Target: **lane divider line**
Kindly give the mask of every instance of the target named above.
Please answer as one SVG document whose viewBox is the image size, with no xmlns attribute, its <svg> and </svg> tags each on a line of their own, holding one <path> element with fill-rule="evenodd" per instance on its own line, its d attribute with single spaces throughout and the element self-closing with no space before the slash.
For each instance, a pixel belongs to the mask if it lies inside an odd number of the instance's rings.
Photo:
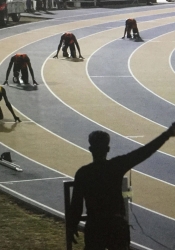
<svg viewBox="0 0 175 250">
<path fill-rule="evenodd" d="M 6 184 L 21 183 L 26 182 L 41 181 L 54 180 L 61 179 L 65 179 L 69 178 L 70 180 L 70 177 L 63 176 L 61 177 L 50 177 L 46 178 L 32 179 L 22 180 L 14 181 L 10 181 L 0 182 L 0 184 Z M 71 179 L 73 179 L 72 177 Z"/>
<path fill-rule="evenodd" d="M 166 102 L 174 106 L 175 106 L 175 104 L 165 99 L 154 92 L 141 83 L 135 76 L 132 72 L 130 65 L 131 64 L 131 60 L 134 55 L 134 53 L 142 47 L 146 45 L 147 43 L 152 42 L 159 37 L 159 38 L 161 37 L 172 33 L 175 32 L 174 30 L 163 34 L 161 34 L 161 35 L 154 38 L 141 45 L 131 53 L 131 54 L 128 61 L 128 68 L 132 76 L 138 83 L 139 84 L 148 91 L 157 97 Z"/>
</svg>

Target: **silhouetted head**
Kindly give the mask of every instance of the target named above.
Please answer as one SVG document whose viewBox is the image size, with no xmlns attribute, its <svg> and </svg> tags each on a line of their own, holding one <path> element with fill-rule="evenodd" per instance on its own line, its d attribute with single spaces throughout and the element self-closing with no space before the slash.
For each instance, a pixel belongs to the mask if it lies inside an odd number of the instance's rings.
<svg viewBox="0 0 175 250">
<path fill-rule="evenodd" d="M 109 147 L 110 137 L 108 133 L 101 131 L 93 131 L 89 136 L 89 141 L 90 145 L 89 149 L 92 153 L 94 157 L 102 158 L 106 157 L 107 153 L 108 151 L 109 153 Z"/>
</svg>

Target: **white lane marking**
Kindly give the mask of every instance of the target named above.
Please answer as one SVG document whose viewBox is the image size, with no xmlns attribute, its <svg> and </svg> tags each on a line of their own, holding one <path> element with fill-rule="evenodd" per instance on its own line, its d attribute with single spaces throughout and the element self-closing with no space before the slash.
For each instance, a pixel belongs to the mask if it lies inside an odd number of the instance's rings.
<svg viewBox="0 0 175 250">
<path fill-rule="evenodd" d="M 145 136 L 143 135 L 138 135 L 140 136 L 136 135 L 137 136 L 130 135 L 132 136 L 125 136 L 128 138 L 143 138 Z"/>
<path fill-rule="evenodd" d="M 63 31 L 56 34 L 50 35 L 46 37 L 39 39 L 36 40 L 32 42 L 28 43 L 27 43 L 24 45 L 15 50 L 11 53 L 6 56 L 0 63 L 0 65 L 10 56 L 14 54 L 16 52 L 20 50 L 25 47 L 35 43 L 43 40 L 49 38 L 56 36 L 63 33 L 63 32 Z M 16 36 L 20 36 L 20 35 L 28 33 L 32 33 L 33 31 L 33 30 L 31 31 L 26 31 L 18 34 L 3 38 L 4 39 L 0 39 L 0 42 L 7 39 L 12 38 Z M 76 29 L 76 28 L 73 30 L 78 30 L 83 28 L 94 27 L 91 25 L 87 26 L 84 26 L 80 28 Z M 48 27 L 42 27 L 44 28 L 39 28 L 35 30 L 34 31 L 34 32 L 38 30 L 39 31 L 41 32 L 41 30 L 48 29 Z M 60 26 L 57 24 L 55 25 L 51 25 L 50 27 L 56 26 Z M 95 34 L 91 34 L 91 35 L 85 37 L 85 38 L 91 36 Z M 97 32 L 97 34 L 103 32 L 105 31 L 100 31 L 102 32 Z M 109 23 L 112 22 L 110 21 L 103 24 Z M 119 20 L 115 20 L 117 21 L 113 21 L 114 23 Z M 116 27 L 111 28 L 114 29 L 116 29 Z M 74 20 L 73 24 L 75 22 Z M 52 55 L 54 53 L 53 51 Z M 100 25 L 102 24 L 97 24 Z M 120 28 L 119 26 L 118 28 Z"/>
<path fill-rule="evenodd" d="M 30 182 L 41 181 L 54 180 L 61 179 L 65 179 L 69 178 L 70 180 L 70 177 L 63 176 L 61 177 L 53 177 L 43 178 L 33 179 L 29 179 L 14 181 L 10 181 L 0 182 L 0 184 L 8 184 L 19 183 Z M 72 177 L 71 179 L 73 179 Z"/>
<path fill-rule="evenodd" d="M 83 117 L 100 126 L 115 134 L 116 134 L 124 138 L 126 138 L 126 137 L 104 126 L 92 120 L 86 116 L 85 116 L 68 105 L 55 95 L 48 86 L 45 81 L 43 74 L 43 69 L 46 62 L 51 56 L 54 53 L 50 53 L 52 54 L 44 61 L 41 72 L 42 78 L 44 83 L 51 93 L 60 101 L 66 106 Z M 41 125 L 32 120 L 17 109 L 16 110 L 22 115 L 34 123 L 38 126 L 50 133 L 63 140 L 70 144 L 79 148 L 87 152 L 89 152 L 89 151 L 73 143 L 58 135 L 47 129 Z M 86 72 L 92 84 L 102 93 L 114 102 L 128 110 L 137 115 L 144 118 L 145 119 L 162 127 L 166 128 L 166 127 L 152 121 L 138 114 L 122 105 L 114 100 L 108 96 L 98 88 L 97 87 L 92 81 L 87 71 L 87 67 L 89 60 L 88 58 L 88 60 L 86 66 Z M 127 138 L 127 139 L 140 145 L 144 145 L 140 143 L 133 140 L 129 138 Z M 107 45 L 105 44 L 100 48 L 95 51 L 89 58 L 90 58 L 91 58 L 93 54 L 94 54 L 103 47 Z M 175 158 L 175 157 L 169 154 L 159 151 L 160 152 L 164 154 L 172 157 Z M 20 48 L 22 48 L 29 45 L 35 43 L 36 41 L 31 43 L 29 43 L 22 47 Z M 82 39 L 95 35 L 93 34 L 92 34 L 85 37 L 81 38 Z M 106 31 L 101 31 L 96 33 L 97 34 L 104 32 Z M 119 39 L 116 39 L 110 42 L 106 44 L 108 44 Z M 39 40 L 43 40 L 47 38 L 43 38 Z M 19 155 L 20 153 L 16 151 Z M 159 26 L 163 26 L 165 25 L 161 25 Z M 51 37 L 53 36 L 49 36 L 47 37 Z M 31 161 L 31 158 L 27 158 L 30 159 Z M 6 59 L 8 57 L 7 55 Z M 4 58 L 3 62 L 5 60 Z M 18 50 L 20 49 L 19 47 Z M 115 27 L 114 29 L 116 29 Z M 37 39 L 37 43 L 38 41 Z"/>
<path fill-rule="evenodd" d="M 15 191 L 0 184 L 0 186 L 3 190 L 7 191 L 8 194 L 9 192 L 14 194 L 14 196 L 16 196 L 21 197 L 22 201 L 24 199 L 28 201 L 32 204 L 34 203 L 36 206 L 42 208 L 47 209 L 48 212 L 48 209 L 51 213 L 52 212 L 58 216 L 62 215 L 60 216 L 64 217 L 65 215 L 65 213 L 61 212 L 58 210 L 52 208 L 43 204 L 44 203 L 37 202 L 37 201 L 26 196 L 21 194 L 20 193 Z M 144 249 L 148 250 L 152 250 L 153 249 L 149 249 L 145 247 L 134 242 L 130 242 L 133 244 L 141 247 Z"/>
<path fill-rule="evenodd" d="M 126 136 L 124 136 L 100 124 L 79 112 L 66 103 L 53 92 L 47 84 L 44 78 L 44 74 L 43 74 L 45 63 L 46 65 L 47 59 L 48 61 L 53 53 L 53 51 L 46 59 L 43 64 L 42 67 L 41 71 L 42 79 L 45 85 L 52 94 L 54 96 L 67 107 L 69 108 L 78 114 L 90 121 L 113 133 L 118 135 L 124 138 L 126 138 Z M 153 121 L 131 110 L 114 100 L 105 93 L 94 84 L 89 75 L 87 70 L 87 66 L 91 57 L 99 50 L 103 47 L 119 39 L 115 39 L 111 41 L 102 46 L 92 53 L 90 57 L 87 59 L 86 68 L 86 73 L 90 81 L 99 91 L 100 92 L 111 100 L 115 103 L 129 111 L 155 124 L 164 128 L 168 128 L 167 127 Z M 159 152 L 169 156 L 175 158 L 175 156 L 169 154 L 158 150 Z M 138 142 L 128 138 L 127 139 L 140 145 L 145 145 Z M 80 39 L 78 40 L 81 40 L 94 35 L 95 34 L 91 34 Z M 97 34 L 104 32 L 105 31 L 101 31 L 96 33 Z M 43 126 L 39 125 L 40 126 L 42 127 Z M 47 128 L 46 130 L 48 131 Z M 59 137 L 58 134 L 57 136 Z M 163 26 L 162 24 L 161 26 Z M 62 138 L 61 136 L 60 138 Z"/>
<path fill-rule="evenodd" d="M 68 19 L 68 20 L 70 24 L 70 19 L 72 23 L 73 22 L 77 21 L 73 19 L 71 20 L 70 18 L 85 17 L 83 16 L 96 15 L 105 13 L 115 13 L 119 11 L 120 10 L 111 10 L 107 12 L 105 11 L 101 12 L 87 13 L 88 14 L 84 13 L 79 15 L 72 16 L 68 16 L 67 14 L 69 13 L 66 12 L 66 16 L 62 17 L 53 18 L 51 19 L 47 19 L 49 17 L 46 17 L 46 20 L 44 17 L 39 16 L 38 19 L 41 18 L 41 22 L 40 20 L 39 23 L 44 22 L 52 22 L 56 20 L 59 21 L 66 19 Z M 36 25 L 37 20 L 36 22 L 29 23 L 17 25 L 18 26 L 13 26 L 5 28 L 3 28 L 3 30 L 10 29 L 16 29 L 21 26 L 27 26 Z M 31 18 L 34 16 L 20 16 L 23 17 L 31 17 Z M 86 20 L 87 19 L 83 19 L 82 21 Z M 99 18 L 103 18 L 101 17 L 96 17 Z M 33 17 L 37 17 L 36 15 Z M 41 29 L 43 28 L 39 28 L 37 29 Z M 44 20 L 42 19 L 44 18 Z M 121 21 L 123 21 L 122 19 Z M 91 17 L 90 18 L 91 20 Z"/>
<path fill-rule="evenodd" d="M 66 106 L 72 110 L 73 111 L 90 121 L 107 130 L 114 133 L 115 134 L 120 136 L 124 138 L 134 142 L 140 145 L 144 145 L 142 144 L 124 136 L 104 126 L 92 120 L 88 117 L 82 114 L 70 106 L 57 96 L 50 88 L 45 81 L 43 73 L 43 70 L 46 63 L 50 56 L 48 56 L 43 64 L 42 69 L 42 73 L 41 73 L 43 81 L 48 89 L 52 94 L 56 98 Z M 175 156 L 168 154 L 159 150 L 157 151 L 168 156 L 175 158 Z M 172 185 L 171 183 L 167 183 L 164 181 L 163 181 L 160 179 L 155 178 L 155 179 L 160 181 L 161 182 L 166 183 L 168 185 Z M 149 177 L 149 175 L 147 175 L 141 172 L 139 172 L 139 173 Z M 108 97 L 107 95 L 98 88 L 97 88 L 101 92 Z M 109 97 L 111 100 L 117 103 L 116 101 L 115 101 Z M 156 123 L 156 124 L 163 127 L 165 127 L 161 125 Z M 125 108 L 127 108 L 122 105 L 121 105 L 118 103 L 119 105 L 124 107 Z M 94 84 L 91 80 L 90 78 L 90 81 Z M 150 120 L 150 121 L 154 123 L 156 122 L 154 122 Z M 133 112 L 132 110 L 129 111 Z M 148 120 L 149 119 L 145 118 L 146 119 Z M 151 176 L 150 176 L 151 178 L 153 177 Z M 83 147 L 82 149 L 84 150 Z M 96 87 L 96 85 L 94 86 Z M 88 73 L 87 74 L 88 76 Z"/>
<path fill-rule="evenodd" d="M 167 185 L 174 187 L 175 187 L 175 184 L 172 184 L 168 182 L 164 181 L 150 175 L 140 172 L 142 171 L 135 170 L 133 167 L 131 170 L 140 174 L 143 174 L 145 176 L 160 182 Z"/>
<path fill-rule="evenodd" d="M 60 99 L 50 90 L 45 82 L 43 75 L 43 66 L 42 68 L 42 77 L 45 84 L 51 93 L 58 99 L 68 107 L 72 110 L 89 120 L 98 125 L 116 134 L 122 136 L 120 137 L 126 138 L 126 137 L 120 134 L 105 127 L 93 121 L 87 117 L 78 112 L 71 107 L 69 106 Z M 52 134 L 69 143 L 79 148 L 80 148 L 85 151 L 90 152 L 79 146 L 78 145 L 71 143 L 73 142 L 68 141 L 61 137 L 55 134 L 42 126 L 37 123 L 33 121 L 35 124 L 44 129 Z M 49 167 L 39 163 L 30 158 L 23 155 L 23 158 L 24 157 L 31 160 L 32 161 L 38 163 L 38 164 L 43 166 L 53 171 L 62 173 Z M 171 157 L 175 158 L 175 157 L 166 153 L 159 151 L 160 152 Z M 11 150 L 19 154 L 20 155 L 22 155 L 22 154 L 12 149 Z M 143 145 L 143 144 L 136 142 L 130 139 L 128 139 L 138 144 Z M 1 143 L 3 145 L 8 148 L 11 148 L 5 145 L 5 144 Z M 27 117 L 28 119 L 32 121 L 32 120 L 28 118 L 28 117 L 23 114 L 23 116 Z M 44 63 L 43 65 L 44 67 L 46 60 L 49 58 L 47 58 Z M 47 38 L 43 38 L 39 40 L 43 40 Z M 118 103 L 119 105 L 124 107 L 125 106 L 121 105 Z M 160 126 L 165 127 L 159 124 L 157 124 Z M 18 112 L 22 114 L 20 111 Z M 146 174 L 140 173 L 144 175 Z M 156 179 L 160 181 L 162 180 Z M 34 43 L 33 41 L 31 44 Z M 104 94 L 101 90 L 100 91 Z M 134 111 L 129 110 L 132 112 Z M 61 173 L 64 175 L 66 174 Z M 95 34 L 90 35 L 91 36 Z M 28 45 L 23 46 L 24 47 Z M 164 25 L 159 25 L 162 26 Z M 102 32 L 97 32 L 100 33 Z M 154 123 L 153 120 L 152 122 Z M 170 185 L 169 182 L 168 184 Z M 146 117 L 145 119 L 147 119 Z M 149 177 L 151 177 L 150 175 Z"/>
<path fill-rule="evenodd" d="M 34 160 L 35 159 L 30 158 L 25 155 L 24 155 L 21 153 L 15 150 L 1 142 L 0 143 L 1 145 L 9 149 L 19 155 L 39 165 L 50 170 L 54 172 L 56 172 L 63 175 L 64 176 L 71 178 L 72 178 L 72 177 L 68 175 L 57 170 L 47 166 L 39 162 Z M 81 148 L 82 150 L 86 151 L 85 149 Z M 71 142 L 67 141 L 67 142 L 71 144 Z M 75 145 L 73 146 L 80 147 L 76 145 Z M 87 152 L 91 153 L 88 151 L 87 151 Z"/>
<path fill-rule="evenodd" d="M 14 122 L 10 121 L 12 122 L 0 121 L 0 124 L 14 124 L 19 122 Z M 22 121 L 22 123 L 33 123 L 33 121 Z"/>
<path fill-rule="evenodd" d="M 145 246 L 138 244 L 132 241 L 131 240 L 131 244 L 132 244 L 146 250 L 153 250 L 153 249 L 145 247 Z"/>
<path fill-rule="evenodd" d="M 148 117 L 145 117 L 137 113 L 123 105 L 114 100 L 105 93 L 99 88 L 95 85 L 90 76 L 88 73 L 88 64 L 92 56 L 98 51 L 102 48 L 109 44 L 110 43 L 114 42 L 115 40 L 114 40 L 113 40 L 102 46 L 92 53 L 92 54 L 88 59 L 86 65 L 86 73 L 88 77 L 91 82 L 99 91 L 100 92 L 110 99 L 111 100 L 122 107 L 131 112 L 151 122 L 164 128 L 168 128 L 164 126 L 147 118 Z M 134 76 L 131 71 L 129 65 L 128 67 L 130 72 L 134 79 L 138 82 L 139 82 Z M 159 98 L 164 99 L 162 98 L 154 93 L 155 92 L 151 92 L 148 88 L 147 90 L 149 91 L 154 95 L 158 96 Z M 145 86 L 140 83 L 144 88 Z M 162 36 L 165 35 L 164 33 Z M 163 25 L 162 25 L 160 26 L 165 26 Z M 147 29 L 146 29 L 144 30 L 149 30 Z M 140 48 L 139 46 L 138 50 Z M 120 39 L 115 39 L 118 40 Z M 142 46 L 145 44 L 141 45 Z M 172 32 L 174 32 L 173 30 Z M 156 39 L 155 37 L 154 39 Z"/>
<path fill-rule="evenodd" d="M 170 34 L 174 32 L 175 32 L 174 30 L 169 32 L 168 32 L 156 37 L 145 43 L 141 45 L 136 49 L 132 52 L 128 60 L 128 68 L 130 72 L 133 77 L 138 83 L 139 84 L 148 91 L 157 97 L 166 102 L 174 106 L 175 106 L 175 104 L 165 99 L 154 92 L 141 83 L 135 76 L 132 72 L 130 65 L 131 63 L 131 59 L 134 55 L 134 53 L 135 53 L 142 47 L 151 41 L 151 42 L 159 37 L 166 36 L 164 35 Z"/>
<path fill-rule="evenodd" d="M 30 202 L 31 203 L 33 203 L 40 207 L 41 207 L 48 210 L 52 212 L 58 216 L 60 216 L 60 215 L 64 217 L 65 215 L 64 213 L 59 211 L 59 210 L 54 209 L 39 202 L 19 193 L 15 191 L 0 184 L 0 187 L 5 190 L 14 194 Z M 140 206 L 134 203 L 131 203 L 134 205 L 149 211 L 153 213 L 155 213 L 163 217 L 167 218 L 171 220 L 175 220 L 174 219 L 163 215 L 155 212 L 155 211 L 150 210 Z M 138 246 L 144 248 L 142 249 L 151 250 L 153 249 L 150 249 L 142 245 L 136 243 L 132 241 L 131 242 L 131 243 Z"/>
<path fill-rule="evenodd" d="M 13 54 L 20 49 L 37 42 L 48 38 L 51 37 L 55 36 L 59 34 L 62 34 L 62 32 L 59 32 L 59 33 L 42 38 L 30 43 L 26 44 L 23 46 L 14 51 L 6 57 L 0 62 L 0 65 L 11 55 Z M 27 33 L 31 33 L 34 31 L 33 30 L 29 30 L 31 31 L 27 31 L 14 35 L 13 35 L 0 39 L 0 42 L 7 39 L 12 38 L 16 36 L 21 36 L 19 35 Z M 111 21 L 103 23 L 104 24 L 113 22 L 114 23 L 124 21 L 124 19 L 118 19 L 120 20 Z M 76 28 L 72 30 L 76 30 L 89 27 L 93 27 L 93 25 L 88 25 L 90 26 L 84 26 L 80 28 L 76 29 Z M 48 29 L 48 27 L 37 28 L 34 32 L 38 30 L 39 31 L 46 29 Z M 22 23 L 21 25 L 10 27 L 6 28 L 8 29 L 11 28 L 15 28 L 19 26 L 23 25 Z M 56 24 L 54 25 L 50 25 L 49 27 L 58 26 L 60 25 Z M 155 20 L 158 21 L 162 19 L 166 19 L 163 17 Z M 166 25 L 165 23 L 164 25 L 155 26 L 157 27 L 155 28 L 160 27 Z M 72 23 L 76 22 L 76 20 L 74 21 L 68 23 Z M 113 27 L 112 29 L 116 29 L 117 27 Z M 64 17 L 59 18 L 62 19 L 64 19 Z M 51 20 L 47 20 L 48 21 L 52 21 L 52 18 Z M 32 24 L 37 24 L 35 23 L 29 23 Z M 101 32 L 97 32 L 96 34 L 100 33 Z M 46 22 L 46 20 L 45 20 L 42 22 Z M 117 28 L 121 28 L 123 26 L 119 27 Z M 149 30 L 150 29 L 145 29 L 145 30 Z M 83 20 L 81 21 L 85 21 L 87 20 Z M 96 25 L 100 25 L 102 24 L 98 24 Z M 145 22 L 149 22 L 147 21 L 145 21 Z M 54 53 L 53 51 L 52 55 Z M 157 15 L 156 13 L 155 16 Z M 27 25 L 29 24 L 24 24 Z M 78 14 L 77 16 L 79 16 Z M 80 16 L 82 16 L 81 14 Z M 65 18 L 67 18 L 66 16 Z M 54 20 L 56 20 L 55 18 Z M 144 24 L 144 20 L 143 22 Z M 153 28 L 149 28 L 151 29 Z M 119 39 L 121 39 L 120 37 Z M 173 14 L 173 11 L 172 12 Z"/>
<path fill-rule="evenodd" d="M 127 78 L 133 77 L 131 76 L 127 75 L 129 76 L 123 76 L 125 75 L 121 76 L 113 76 L 109 75 L 111 76 L 89 76 L 92 78 L 121 78 L 119 77 L 124 78 L 126 77 Z"/>
<path fill-rule="evenodd" d="M 173 49 L 169 57 L 169 63 L 170 69 L 171 69 L 174 74 L 175 72 L 172 66 L 171 61 L 172 56 L 175 50 L 175 49 Z"/>
<path fill-rule="evenodd" d="M 59 216 L 60 214 L 63 215 L 65 214 L 57 210 L 53 209 L 50 207 L 38 202 L 35 200 L 31 199 L 28 197 L 19 193 L 20 192 L 17 192 L 1 184 L 0 185 L 1 188 L 11 192 L 12 193 L 17 195 L 21 197 L 26 199 L 27 200 L 35 203 L 36 204 L 42 206 L 40 207 L 48 208 L 50 210 L 56 212 Z M 164 215 L 153 210 L 149 209 L 137 204 L 132 202 L 132 204 L 130 201 L 128 202 L 135 206 L 143 209 L 150 212 L 158 215 L 167 219 L 175 221 L 175 219 L 171 217 Z"/>
<path fill-rule="evenodd" d="M 0 42 L 7 39 L 17 36 L 21 36 L 19 35 L 27 33 L 32 33 L 34 30 L 34 32 L 38 30 L 39 31 L 50 28 L 54 26 L 59 26 L 61 24 L 56 24 L 54 25 L 50 24 L 52 25 L 45 27 L 39 27 L 38 29 L 27 31 L 14 35 L 13 35 L 0 39 Z M 60 19 L 68 18 L 68 20 L 70 19 L 66 16 L 67 17 L 63 17 L 49 20 L 39 21 L 42 22 L 47 22 L 45 21 L 49 22 Z M 61 32 L 60 32 L 56 34 L 52 35 L 49 36 L 35 41 L 36 42 L 41 40 L 46 39 L 49 37 L 55 36 L 59 34 L 61 34 L 65 31 Z M 119 21 L 120 22 L 124 21 L 123 19 L 119 19 L 119 20 L 104 22 L 106 23 L 102 23 L 103 24 L 111 23 L 111 22 L 115 23 Z M 84 26 L 80 28 L 77 29 L 79 29 L 91 27 L 93 27 L 97 25 L 101 25 L 101 23 L 100 24 L 91 25 L 87 26 Z M 21 25 L 5 28 L 3 29 L 16 28 L 23 25 L 22 23 Z M 76 20 L 71 21 L 73 22 L 68 22 L 70 23 L 79 22 Z M 29 46 L 28 45 L 33 43 L 34 42 L 27 44 L 25 46 Z M 80 16 L 84 16 L 84 14 L 82 15 L 78 15 L 75 17 Z M 95 19 L 99 19 L 102 17 L 98 17 Z M 35 25 L 36 23 L 35 21 L 35 23 L 31 23 L 29 24 L 33 24 Z M 87 21 L 86 19 L 84 20 L 84 19 L 81 21 Z M 61 25 L 67 24 L 68 23 L 64 23 L 62 24 Z M 117 27 L 111 27 L 114 29 Z M 23 24 L 26 25 L 30 25 L 28 24 Z M 90 15 L 92 14 L 88 14 L 86 15 Z M 76 28 L 73 30 L 77 30 Z M 25 47 L 24 46 L 22 47 L 21 48 Z M 111 12 L 113 12 L 112 10 Z"/>
<path fill-rule="evenodd" d="M 28 197 L 25 198 L 29 200 L 32 201 L 37 204 L 39 205 L 40 204 L 42 207 L 49 208 L 51 210 L 58 213 L 60 215 L 61 214 L 61 215 L 65 215 L 63 213 L 60 212 L 51 208 L 46 206 L 38 202 L 37 202 L 35 200 L 30 199 Z M 142 246 L 144 249 L 148 249 L 148 248 L 146 248 L 144 246 Z M 19 194 L 21 197 L 22 195 Z M 136 245 L 139 245 L 135 243 Z M 42 39 L 41 39 L 42 40 Z M 13 192 L 14 192 L 14 191 Z M 24 196 L 23 196 L 24 197 Z M 140 246 L 141 246 L 141 245 Z"/>
<path fill-rule="evenodd" d="M 39 206 L 40 207 L 45 208 L 53 212 L 59 216 L 62 215 L 60 216 L 64 216 L 64 213 L 61 212 L 52 208 L 41 203 L 36 201 L 37 200 L 34 200 L 24 195 L 20 194 L 20 193 L 15 191 L 11 189 L 6 187 L 6 186 L 0 184 L 0 186 L 2 190 L 6 190 L 8 194 L 9 192 L 13 194 L 14 194 L 14 196 L 16 195 L 20 197 L 25 199 L 26 200 L 31 202 L 31 204 L 33 203 Z"/>
<path fill-rule="evenodd" d="M 171 220 L 175 221 L 175 218 L 170 217 L 162 214 L 150 209 L 144 207 L 135 203 L 129 201 L 129 203 L 130 203 L 145 210 L 158 215 L 162 217 L 164 217 Z"/>
</svg>

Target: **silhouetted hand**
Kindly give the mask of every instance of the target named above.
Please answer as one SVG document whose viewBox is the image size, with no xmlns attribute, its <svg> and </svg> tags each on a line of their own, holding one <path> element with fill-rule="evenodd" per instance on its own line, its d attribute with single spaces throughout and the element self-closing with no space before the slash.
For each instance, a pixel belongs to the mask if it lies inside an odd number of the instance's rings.
<svg viewBox="0 0 175 250">
<path fill-rule="evenodd" d="M 4 80 L 6 81 L 2 84 L 5 85 L 7 84 L 8 86 L 8 80 Z"/>
<path fill-rule="evenodd" d="M 56 56 L 53 56 L 53 58 L 58 58 L 58 55 L 54 55 Z"/>
<path fill-rule="evenodd" d="M 175 135 L 175 122 L 173 123 L 172 124 L 169 128 L 167 132 L 168 132 L 170 136 L 174 137 Z"/>
<path fill-rule="evenodd" d="M 75 245 L 76 244 L 78 243 L 76 239 L 75 240 L 75 235 L 78 239 L 79 236 L 78 231 L 74 233 L 73 236 L 72 241 Z"/>
<path fill-rule="evenodd" d="M 16 116 L 14 117 L 15 121 L 16 122 L 21 122 L 20 118 Z"/>
<path fill-rule="evenodd" d="M 69 229 L 68 234 L 69 241 L 74 242 L 72 243 L 77 244 L 78 243 L 76 239 L 75 240 L 75 235 L 78 239 L 79 235 L 77 229 L 76 231 L 70 230 Z"/>
</svg>

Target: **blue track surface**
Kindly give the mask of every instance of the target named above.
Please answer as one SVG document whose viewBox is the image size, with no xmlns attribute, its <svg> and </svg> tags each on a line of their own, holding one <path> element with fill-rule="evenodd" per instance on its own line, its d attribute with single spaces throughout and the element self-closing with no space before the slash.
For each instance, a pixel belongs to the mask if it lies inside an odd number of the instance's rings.
<svg viewBox="0 0 175 250">
<path fill-rule="evenodd" d="M 22 50 L 26 50 L 32 59 L 32 65 L 35 70 L 36 79 L 40 84 L 38 91 L 32 89 L 25 89 L 12 85 L 7 91 L 9 99 L 18 110 L 36 123 L 55 134 L 86 150 L 88 149 L 87 138 L 89 133 L 94 130 L 101 129 L 101 126 L 73 111 L 60 100 L 53 96 L 44 83 L 41 72 L 44 61 L 55 51 L 61 35 L 62 34 L 58 34 L 28 45 Z M 128 67 L 128 60 L 133 51 L 143 44 L 141 43 L 118 39 L 101 48 L 93 54 L 88 64 L 87 70 L 90 77 L 94 84 L 104 93 L 116 102 L 141 115 L 161 125 L 168 127 L 170 122 L 175 116 L 174 106 L 154 95 L 141 86 L 132 76 Z M 2 167 L 0 170 L 0 185 L 1 189 L 12 194 L 17 197 L 54 214 L 64 217 L 63 184 L 63 180 L 68 180 L 72 178 L 57 171 L 32 160 L 14 151 L 2 143 L 0 143 L 0 152 L 11 151 L 14 162 L 22 166 L 24 171 L 20 173 L 12 172 L 12 170 Z M 134 229 L 131 229 L 132 241 L 141 246 L 140 249 L 152 249 L 156 250 L 175 249 L 175 240 L 174 236 L 175 226 L 175 220 L 153 212 L 133 204 L 130 213 L 131 223 Z M 18 26 L 8 29 L 1 29 L 0 38 L 2 40 L 8 37 L 23 33 L 31 30 L 40 29 L 70 22 L 127 13 L 132 14 L 145 10 L 159 9 L 163 9 L 167 7 L 166 5 L 156 5 L 143 7 L 120 9 L 85 9 L 66 11 L 55 11 L 52 19 L 22 26 Z M 149 159 L 136 167 L 135 169 L 140 172 L 159 179 L 175 186 L 175 178 L 174 157 L 160 152 L 157 152 Z M 111 150 L 109 154 L 109 158 L 119 154 L 123 154 L 140 146 L 137 142 L 128 139 L 108 129 L 102 128 L 110 134 L 111 138 Z M 125 19 L 119 21 L 106 23 L 74 30 L 73 31 L 78 39 L 84 38 L 102 31 L 123 26 Z M 154 28 L 142 31 L 141 35 L 143 39 L 149 40 L 174 30 L 175 24 L 171 23 L 160 28 Z M 174 16 L 175 12 L 156 15 L 142 16 L 137 18 L 137 22 L 145 22 L 162 18 L 169 18 Z M 1 80 L 5 79 L 5 69 L 7 68 L 11 55 L 7 55 L 0 67 Z M 172 68 L 175 68 L 175 54 L 173 53 L 171 57 L 171 62 Z M 139 225 L 134 215 L 134 214 L 136 214 Z"/>
</svg>

